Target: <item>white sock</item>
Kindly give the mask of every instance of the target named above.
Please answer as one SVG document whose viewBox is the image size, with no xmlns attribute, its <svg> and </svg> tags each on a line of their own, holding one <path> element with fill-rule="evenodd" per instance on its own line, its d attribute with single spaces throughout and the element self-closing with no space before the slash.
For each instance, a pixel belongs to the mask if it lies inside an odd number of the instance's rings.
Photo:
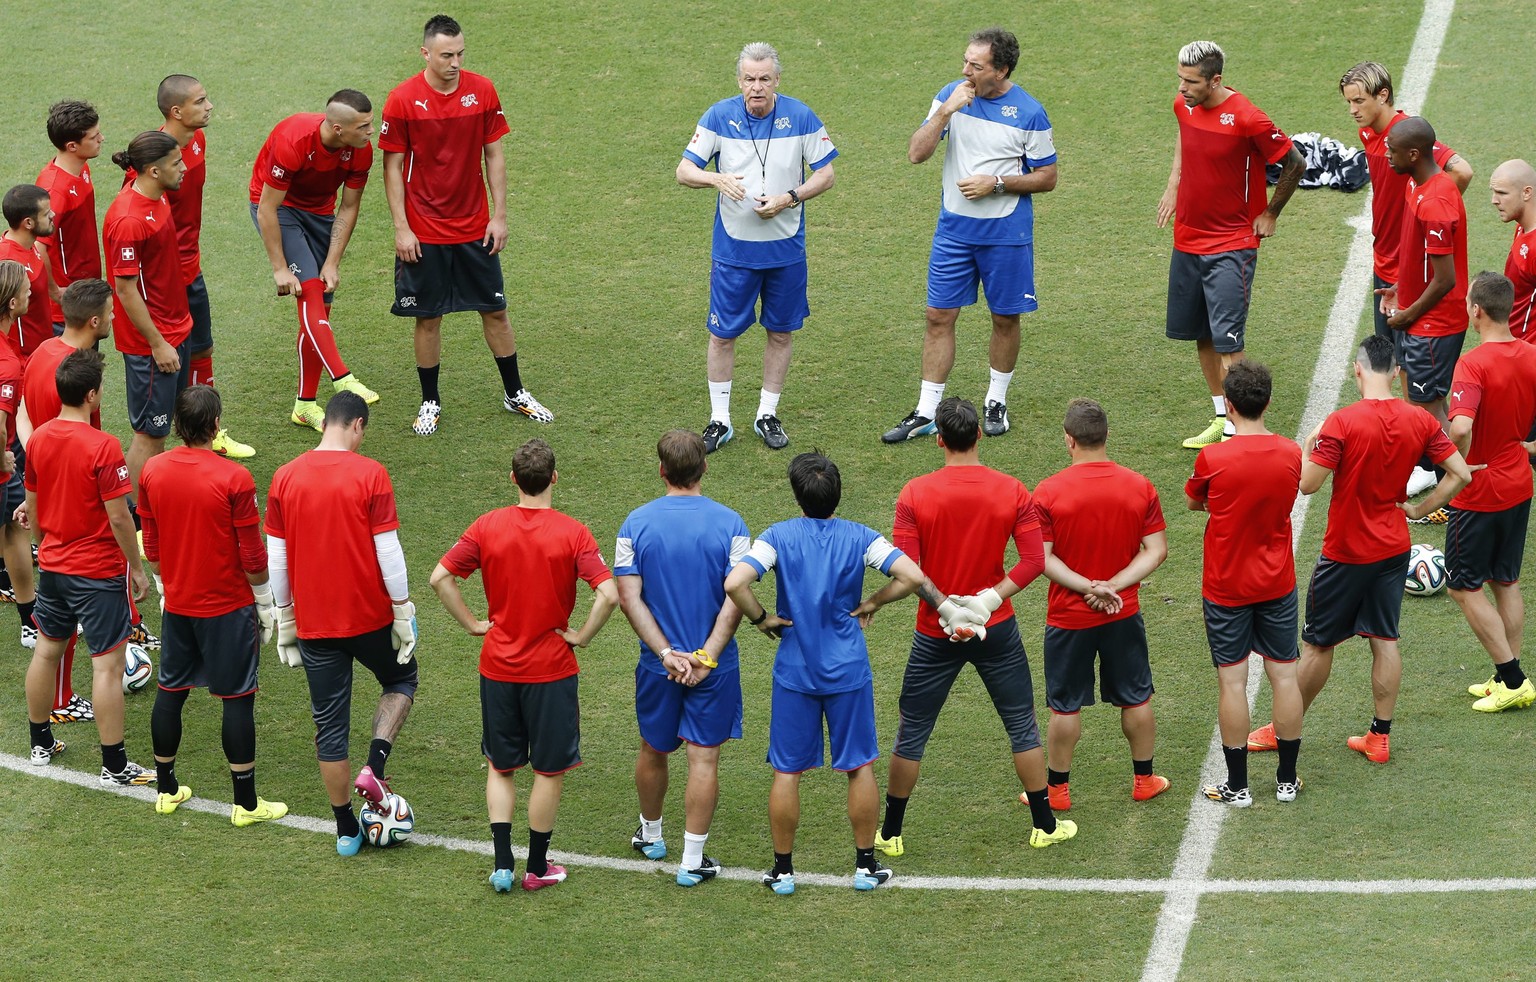
<svg viewBox="0 0 1536 982">
<path fill-rule="evenodd" d="M 758 419 L 771 415 L 776 416 L 781 393 L 771 392 L 765 389 L 760 389 L 760 400 L 756 415 Z"/>
<path fill-rule="evenodd" d="M 930 419 L 934 418 L 938 404 L 943 400 L 945 383 L 922 380 L 920 394 L 916 409 L 917 415 Z"/>
<path fill-rule="evenodd" d="M 1013 372 L 1006 373 L 995 370 L 990 370 L 990 382 L 985 402 L 995 402 L 1006 404 L 1007 398 L 1007 391 L 1013 376 Z"/>
<path fill-rule="evenodd" d="M 1218 395 L 1213 395 L 1212 398 L 1215 415 L 1219 417 L 1226 417 L 1227 411 L 1224 396 Z"/>
<path fill-rule="evenodd" d="M 648 841 L 654 841 L 663 838 L 663 819 L 659 817 L 653 821 L 646 819 L 643 814 L 640 817 L 642 838 Z"/>
<path fill-rule="evenodd" d="M 703 865 L 704 848 L 708 837 L 708 833 L 701 835 L 685 832 L 684 843 L 684 848 L 681 860 L 681 867 L 690 870 L 695 869 Z"/>
<path fill-rule="evenodd" d="M 1235 428 L 1233 424 L 1230 420 L 1223 417 L 1225 421 L 1223 431 L 1224 436 L 1235 436 Z"/>
<path fill-rule="evenodd" d="M 708 385 L 711 409 L 711 420 L 730 425 L 730 402 L 732 386 L 732 381 L 720 382 L 709 381 Z"/>
</svg>

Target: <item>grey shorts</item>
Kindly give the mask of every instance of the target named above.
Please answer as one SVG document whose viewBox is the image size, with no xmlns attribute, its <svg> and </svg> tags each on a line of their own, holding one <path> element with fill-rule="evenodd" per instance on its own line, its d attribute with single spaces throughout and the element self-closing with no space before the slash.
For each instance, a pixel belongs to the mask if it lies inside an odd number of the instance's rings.
<svg viewBox="0 0 1536 982">
<path fill-rule="evenodd" d="M 1404 390 L 1414 403 L 1427 403 L 1444 398 L 1449 393 L 1455 367 L 1463 347 L 1465 333 L 1434 337 L 1419 336 L 1400 332 L 1401 337 L 1395 351 L 1402 369 Z"/>
<path fill-rule="evenodd" d="M 83 627 L 84 637 L 92 658 L 121 647 L 129 636 L 133 611 L 128 591 L 125 560 L 123 576 L 101 579 L 42 571 L 38 574 L 36 606 L 34 616 L 40 633 L 51 640 L 67 640 L 75 634 L 78 626 Z"/>
<path fill-rule="evenodd" d="M 1092 628 L 1068 629 L 1047 626 L 1044 641 L 1044 672 L 1047 690 L 1047 703 L 1052 712 L 1069 715 L 1094 702 L 1095 658 L 1099 665 L 1099 690 L 1102 701 L 1123 708 L 1138 706 L 1148 701 L 1154 693 L 1143 617 L 1139 613 Z"/>
<path fill-rule="evenodd" d="M 1299 657 L 1297 638 L 1298 605 L 1297 592 L 1293 589 L 1282 597 L 1263 602 L 1232 607 L 1203 600 L 1205 627 L 1213 663 L 1219 668 L 1246 662 L 1250 652 L 1256 652 L 1268 660 L 1291 663 Z"/>
<path fill-rule="evenodd" d="M 192 327 L 187 339 L 187 350 L 193 354 L 200 354 L 213 348 L 211 309 L 207 288 L 202 273 L 186 288 L 189 310 L 192 320 Z"/>
<path fill-rule="evenodd" d="M 159 688 L 174 691 L 206 686 L 211 695 L 221 698 L 237 698 L 257 692 L 260 638 L 254 604 L 225 614 L 208 617 L 187 616 L 168 611 L 162 617 L 162 640 Z"/>
<path fill-rule="evenodd" d="M 391 644 L 391 626 L 348 638 L 318 639 L 298 639 L 311 697 L 313 717 L 316 725 L 316 747 L 318 759 L 323 762 L 347 760 L 354 660 L 370 671 L 379 683 L 383 694 L 398 693 L 413 698 L 418 686 L 418 663 L 414 657 L 405 665 L 398 664 L 396 653 Z"/>
<path fill-rule="evenodd" d="M 921 760 L 927 743 L 955 679 L 967 663 L 974 665 L 1008 734 L 1012 752 L 1019 753 L 1041 746 L 1033 701 L 1032 680 L 1027 656 L 1014 617 L 990 626 L 986 638 L 957 643 L 915 632 L 902 686 L 899 705 L 900 715 L 893 754 L 911 760 Z"/>
<path fill-rule="evenodd" d="M 179 371 L 172 373 L 162 372 L 157 368 L 153 356 L 124 353 L 126 399 L 131 427 L 134 432 L 156 438 L 165 438 L 171 432 L 173 411 L 176 398 L 186 386 L 190 370 L 189 341 L 184 340 L 176 349 L 180 362 Z"/>
<path fill-rule="evenodd" d="M 334 218 L 283 205 L 276 208 L 284 256 L 290 270 L 301 283 L 320 279 L 322 266 L 328 253 Z M 261 228 L 257 222 L 258 206 L 253 203 L 249 206 L 253 223 L 257 223 L 258 233 Z M 333 300 L 333 293 L 324 293 L 323 302 L 329 305 Z"/>
<path fill-rule="evenodd" d="M 1169 339 L 1191 341 L 1210 340 L 1217 352 L 1236 353 L 1244 350 L 1245 328 L 1257 258 L 1256 248 L 1201 255 L 1173 251 L 1170 263 L 1165 334 Z"/>
</svg>

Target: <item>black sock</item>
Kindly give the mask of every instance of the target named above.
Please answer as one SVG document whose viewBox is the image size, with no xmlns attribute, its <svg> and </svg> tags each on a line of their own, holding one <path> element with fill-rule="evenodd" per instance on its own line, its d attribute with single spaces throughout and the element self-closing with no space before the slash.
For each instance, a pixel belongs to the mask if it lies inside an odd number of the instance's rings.
<svg viewBox="0 0 1536 982">
<path fill-rule="evenodd" d="M 1153 773 L 1153 762 L 1151 758 L 1144 760 L 1133 760 L 1133 772 L 1135 776 L 1151 776 Z"/>
<path fill-rule="evenodd" d="M 1277 737 L 1277 747 L 1279 755 L 1279 762 L 1276 774 L 1277 782 L 1284 783 L 1296 783 L 1297 779 L 1296 765 L 1302 739 L 1286 740 Z"/>
<path fill-rule="evenodd" d="M 441 403 L 438 384 L 440 365 L 435 365 L 428 368 L 417 367 L 423 402 L 430 401 Z"/>
<path fill-rule="evenodd" d="M 905 797 L 897 797 L 888 793 L 886 797 L 886 810 L 884 822 L 880 833 L 882 838 L 888 839 L 901 835 L 904 819 L 904 814 L 909 799 Z"/>
<path fill-rule="evenodd" d="M 547 852 L 553 831 L 539 832 L 530 828 L 530 841 L 529 854 L 527 862 L 527 871 L 537 876 L 544 876 L 548 871 Z"/>
<path fill-rule="evenodd" d="M 781 853 L 775 852 L 773 872 L 776 874 L 793 874 L 792 853 Z"/>
<path fill-rule="evenodd" d="M 119 742 L 113 745 L 101 745 L 102 762 L 105 769 L 112 773 L 120 773 L 126 769 L 128 762 L 124 742 Z"/>
<path fill-rule="evenodd" d="M 33 723 L 29 721 L 29 726 L 32 746 L 50 749 L 54 746 L 55 742 L 51 729 L 51 723 L 47 721 L 40 723 Z"/>
<path fill-rule="evenodd" d="M 163 762 L 156 760 L 155 768 L 157 776 L 156 785 L 159 792 L 174 795 L 178 793 L 180 788 L 179 781 L 175 773 L 175 763 L 174 759 L 168 762 Z"/>
<path fill-rule="evenodd" d="M 332 809 L 336 821 L 338 838 L 357 836 L 361 830 L 356 817 L 353 812 L 350 804 L 337 806 L 333 804 Z"/>
<path fill-rule="evenodd" d="M 1508 689 L 1517 689 L 1525 683 L 1526 677 L 1520 666 L 1520 661 L 1518 657 L 1496 667 L 1496 673 Z"/>
<path fill-rule="evenodd" d="M 866 870 L 873 871 L 876 867 L 876 861 L 874 857 L 874 849 L 872 847 L 868 849 L 860 849 L 856 848 L 856 868 Z"/>
<path fill-rule="evenodd" d="M 1058 771 L 1048 768 L 1047 773 L 1047 780 L 1049 785 L 1065 785 L 1069 783 L 1069 779 L 1070 771 Z"/>
<path fill-rule="evenodd" d="M 1370 728 L 1371 733 L 1383 735 L 1389 735 L 1392 721 L 1388 719 L 1373 718 Z"/>
<path fill-rule="evenodd" d="M 1047 789 L 1042 788 L 1034 791 L 1027 791 L 1027 798 L 1031 814 L 1033 826 L 1048 834 L 1055 832 L 1056 828 L 1056 819 L 1050 807 Z"/>
<path fill-rule="evenodd" d="M 130 511 L 130 515 L 133 521 L 136 532 L 141 531 L 142 529 L 141 521 L 139 517 L 135 498 L 130 496 L 128 499 L 128 506 Z"/>
<path fill-rule="evenodd" d="M 367 764 L 372 770 L 375 777 L 382 781 L 385 777 L 385 765 L 392 748 L 391 741 L 376 738 L 371 741 Z"/>
<path fill-rule="evenodd" d="M 0 564 L 0 588 L 7 589 L 12 589 L 12 582 L 7 568 Z"/>
<path fill-rule="evenodd" d="M 523 387 L 518 366 L 518 355 L 514 353 L 508 356 L 494 358 L 502 379 L 505 393 L 509 397 L 516 395 Z"/>
<path fill-rule="evenodd" d="M 18 602 L 17 607 L 22 627 L 36 627 L 34 614 L 35 606 L 35 600 L 24 602 Z"/>
<path fill-rule="evenodd" d="M 1248 787 L 1247 748 L 1246 744 L 1236 747 L 1223 746 L 1222 750 L 1225 758 L 1228 773 L 1227 786 L 1231 791 L 1238 791 Z"/>
<path fill-rule="evenodd" d="M 256 809 L 258 800 L 256 792 L 255 772 L 253 768 L 243 771 L 230 770 L 233 789 L 234 804 L 248 810 Z"/>
<path fill-rule="evenodd" d="M 493 840 L 495 869 L 513 870 L 514 865 L 514 856 L 511 844 L 511 823 L 491 823 L 490 827 Z"/>
</svg>

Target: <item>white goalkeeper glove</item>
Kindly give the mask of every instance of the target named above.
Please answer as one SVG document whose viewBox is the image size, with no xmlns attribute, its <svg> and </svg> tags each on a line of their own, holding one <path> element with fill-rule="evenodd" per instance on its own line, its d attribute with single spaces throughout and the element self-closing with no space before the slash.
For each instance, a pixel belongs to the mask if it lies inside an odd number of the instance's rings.
<svg viewBox="0 0 1536 982">
<path fill-rule="evenodd" d="M 296 616 L 293 605 L 275 608 L 276 620 L 277 650 L 279 659 L 283 664 L 291 668 L 302 668 L 303 661 L 298 642 Z"/>
<path fill-rule="evenodd" d="M 153 574 L 153 582 L 158 595 L 159 609 L 162 616 L 165 614 L 165 603 L 162 577 L 158 574 Z"/>
<path fill-rule="evenodd" d="M 984 625 L 1003 603 L 1003 599 L 994 588 L 988 588 L 975 595 L 956 598 L 956 602 L 971 613 L 973 622 Z"/>
<path fill-rule="evenodd" d="M 957 628 L 963 625 L 984 625 L 987 618 L 976 614 L 963 604 L 969 598 L 959 597 L 948 597 L 937 608 L 940 625 L 947 636 L 953 636 Z"/>
<path fill-rule="evenodd" d="M 419 635 L 416 619 L 416 608 L 410 600 L 393 603 L 392 645 L 397 651 L 397 662 L 402 665 L 409 664 L 418 641 Z"/>
<path fill-rule="evenodd" d="M 278 617 L 270 582 L 252 586 L 260 635 L 260 642 L 263 646 L 270 641 L 277 629 Z"/>
</svg>

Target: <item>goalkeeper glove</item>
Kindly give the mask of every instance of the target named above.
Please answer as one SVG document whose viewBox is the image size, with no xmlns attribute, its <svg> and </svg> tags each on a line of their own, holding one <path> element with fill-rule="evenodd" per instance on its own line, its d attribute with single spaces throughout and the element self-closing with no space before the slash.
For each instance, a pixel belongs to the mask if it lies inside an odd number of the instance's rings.
<svg viewBox="0 0 1536 982">
<path fill-rule="evenodd" d="M 1003 603 L 1003 599 L 994 588 L 988 588 L 973 596 L 956 598 L 956 602 L 970 612 L 973 623 L 984 625 Z"/>
<path fill-rule="evenodd" d="M 261 643 L 263 646 L 270 641 L 276 631 L 278 618 L 270 582 L 251 586 L 255 602 Z"/>
<path fill-rule="evenodd" d="M 397 651 L 397 662 L 402 665 L 409 664 L 419 636 L 416 620 L 416 608 L 410 600 L 393 603 L 392 645 Z"/>
<path fill-rule="evenodd" d="M 160 613 L 164 616 L 165 610 L 165 603 L 162 577 L 158 574 L 153 574 L 153 582 L 158 595 Z"/>
<path fill-rule="evenodd" d="M 275 608 L 276 620 L 277 648 L 279 660 L 285 665 L 291 668 L 302 667 L 303 661 L 298 642 L 295 610 L 292 605 Z"/>
</svg>

